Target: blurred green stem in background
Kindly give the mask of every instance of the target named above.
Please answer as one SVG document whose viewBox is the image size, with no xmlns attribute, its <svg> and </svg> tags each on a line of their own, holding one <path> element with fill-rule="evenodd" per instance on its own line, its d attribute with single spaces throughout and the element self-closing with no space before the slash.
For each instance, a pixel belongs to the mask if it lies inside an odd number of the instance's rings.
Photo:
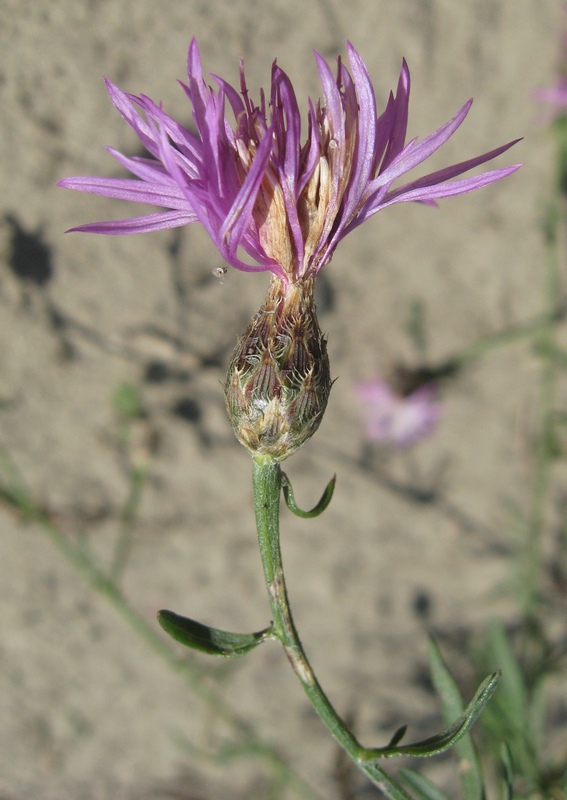
<svg viewBox="0 0 567 800">
<path fill-rule="evenodd" d="M 203 677 L 202 671 L 187 652 L 180 656 L 176 648 L 165 639 L 158 629 L 135 610 L 122 593 L 115 576 L 117 562 L 121 572 L 126 551 L 125 544 L 129 535 L 128 529 L 133 525 L 145 480 L 145 473 L 132 469 L 130 488 L 125 507 L 121 515 L 122 527 L 112 567 L 103 569 L 82 542 L 73 544 L 52 519 L 50 515 L 36 504 L 4 447 L 0 445 L 0 500 L 19 515 L 24 523 L 38 525 L 62 555 L 87 581 L 96 592 L 107 600 L 118 615 L 154 652 L 167 666 L 180 675 L 191 691 L 202 700 L 215 715 L 233 729 L 234 742 L 224 743 L 223 748 L 244 757 L 260 758 L 266 765 L 269 771 L 304 800 L 322 800 L 321 795 L 292 769 L 274 747 L 259 737 L 252 726 L 238 715 L 234 710 Z M 201 753 L 196 746 L 193 751 Z"/>
</svg>

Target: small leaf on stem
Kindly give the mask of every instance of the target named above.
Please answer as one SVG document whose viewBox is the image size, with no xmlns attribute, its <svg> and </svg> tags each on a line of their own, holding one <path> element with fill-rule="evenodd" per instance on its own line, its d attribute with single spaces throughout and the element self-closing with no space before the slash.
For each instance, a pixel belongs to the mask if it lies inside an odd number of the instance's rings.
<svg viewBox="0 0 567 800">
<path fill-rule="evenodd" d="M 405 734 L 407 730 L 407 725 L 402 725 L 396 730 L 391 739 L 387 747 L 394 747 L 401 741 Z"/>
<path fill-rule="evenodd" d="M 223 631 L 203 624 L 189 618 L 183 617 L 167 610 L 160 610 L 158 614 L 158 621 L 162 628 L 175 640 L 188 647 L 208 654 L 227 657 L 243 655 L 268 639 L 274 638 L 271 626 L 259 632 L 246 634 L 241 634 Z"/>
<path fill-rule="evenodd" d="M 464 704 L 458 687 L 452 675 L 444 662 L 442 655 L 434 639 L 430 639 L 428 646 L 428 653 L 433 682 L 435 688 L 441 699 L 443 716 L 447 723 L 463 714 Z M 484 780 L 480 763 L 472 738 L 466 735 L 456 745 L 455 752 L 460 763 L 459 776 L 464 797 L 468 800 L 484 800 L 485 796 Z"/>
<path fill-rule="evenodd" d="M 282 471 L 282 485 L 284 497 L 287 507 L 297 516 L 303 518 L 313 518 L 320 515 L 327 508 L 331 501 L 333 495 L 336 482 L 336 475 L 330 480 L 325 489 L 323 494 L 315 507 L 309 511 L 304 511 L 299 508 L 295 501 L 292 485 L 287 475 Z"/>
<path fill-rule="evenodd" d="M 451 747 L 466 734 L 496 689 L 501 676 L 500 670 L 485 679 L 462 716 L 457 719 L 452 725 L 440 733 L 426 739 L 408 745 L 397 747 L 388 746 L 381 748 L 366 749 L 362 755 L 363 761 L 370 761 L 380 758 L 407 755 L 423 757 L 443 752 Z"/>
</svg>

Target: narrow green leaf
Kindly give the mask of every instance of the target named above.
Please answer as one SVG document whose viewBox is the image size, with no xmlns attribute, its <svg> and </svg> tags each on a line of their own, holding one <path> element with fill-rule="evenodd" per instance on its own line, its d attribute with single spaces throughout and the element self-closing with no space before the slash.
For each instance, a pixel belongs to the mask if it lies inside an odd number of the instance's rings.
<svg viewBox="0 0 567 800">
<path fill-rule="evenodd" d="M 510 639 L 503 624 L 498 621 L 492 621 L 488 631 L 488 647 L 481 662 L 484 667 L 493 668 L 496 664 L 502 671 L 503 677 L 501 689 L 483 719 L 483 723 L 496 742 L 507 741 L 513 760 L 514 771 L 524 776 L 537 785 L 540 779 L 541 772 L 538 753 L 537 736 L 537 729 L 533 719 L 534 705 L 530 700 L 522 665 L 514 652 Z"/>
<path fill-rule="evenodd" d="M 282 487 L 285 501 L 288 508 L 297 516 L 303 518 L 313 518 L 320 515 L 328 506 L 331 501 L 334 491 L 336 480 L 336 475 L 330 480 L 325 489 L 323 494 L 315 507 L 309 511 L 304 511 L 299 508 L 296 503 L 291 482 L 286 474 L 282 471 L 281 475 L 282 479 Z"/>
<path fill-rule="evenodd" d="M 173 638 L 188 647 L 208 654 L 229 657 L 245 654 L 266 640 L 273 638 L 272 626 L 256 633 L 242 634 L 228 632 L 213 628 L 191 619 L 180 616 L 168 610 L 162 610 L 157 613 L 160 626 Z"/>
<path fill-rule="evenodd" d="M 430 638 L 428 645 L 428 657 L 434 686 L 441 700 L 444 719 L 449 722 L 462 714 L 464 710 L 464 703 L 460 693 L 453 677 L 449 671 L 443 659 L 435 640 Z"/>
<path fill-rule="evenodd" d="M 407 725 L 402 725 L 396 730 L 391 739 L 387 747 L 393 747 L 397 745 L 402 739 L 405 735 L 407 731 Z"/>
<path fill-rule="evenodd" d="M 502 683 L 502 691 L 499 695 L 500 703 L 506 707 L 507 714 L 510 718 L 518 721 L 519 725 L 523 727 L 528 724 L 528 693 L 522 669 L 513 651 L 504 626 L 500 621 L 493 620 L 490 624 L 489 631 L 490 653 L 494 663 L 498 664 L 505 677 Z"/>
<path fill-rule="evenodd" d="M 401 785 L 390 776 L 379 766 L 377 762 L 369 763 L 359 762 L 359 766 L 363 771 L 375 784 L 383 793 L 387 797 L 391 800 L 417 800 L 409 795 Z"/>
<path fill-rule="evenodd" d="M 510 749 L 507 743 L 505 741 L 501 746 L 501 762 L 503 770 L 503 796 L 504 800 L 513 800 L 513 776 L 512 757 Z"/>
<path fill-rule="evenodd" d="M 463 714 L 464 704 L 458 687 L 452 675 L 445 664 L 439 649 L 435 641 L 431 638 L 428 645 L 428 653 L 433 682 L 436 690 L 441 699 L 443 716 L 447 723 Z M 459 775 L 464 796 L 466 800 L 485 800 L 484 781 L 480 764 L 474 743 L 469 735 L 465 735 L 456 745 L 455 752 L 460 762 Z"/>
<path fill-rule="evenodd" d="M 403 781 L 416 793 L 418 800 L 450 800 L 445 793 L 438 788 L 427 778 L 421 774 L 411 769 L 401 769 L 399 775 Z"/>
<path fill-rule="evenodd" d="M 367 749 L 363 753 L 362 758 L 369 761 L 380 758 L 408 755 L 422 757 L 438 754 L 448 749 L 458 742 L 469 730 L 494 692 L 502 675 L 498 671 L 484 680 L 463 715 L 441 733 L 420 741 L 404 746 Z"/>
</svg>

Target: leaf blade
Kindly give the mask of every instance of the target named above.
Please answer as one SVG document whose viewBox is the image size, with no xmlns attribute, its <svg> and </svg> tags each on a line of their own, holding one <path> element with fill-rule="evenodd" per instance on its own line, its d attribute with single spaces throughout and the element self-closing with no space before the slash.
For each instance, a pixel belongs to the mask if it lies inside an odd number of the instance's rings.
<svg viewBox="0 0 567 800">
<path fill-rule="evenodd" d="M 446 665 L 435 641 L 431 638 L 428 644 L 428 653 L 433 682 L 436 690 L 441 699 L 443 716 L 447 723 L 464 713 L 464 704 L 458 687 L 451 673 Z M 472 739 L 468 734 L 455 744 L 455 752 L 459 760 L 459 774 L 464 797 L 468 800 L 484 800 L 485 796 L 484 781 L 479 759 Z"/>
<path fill-rule="evenodd" d="M 404 755 L 409 756 L 426 757 L 443 752 L 456 744 L 470 729 L 496 689 L 502 674 L 498 671 L 487 677 L 482 683 L 462 715 L 451 725 L 440 733 L 409 745 L 368 749 L 363 753 L 363 759 L 367 761 Z"/>
<path fill-rule="evenodd" d="M 320 499 L 314 508 L 309 511 L 304 511 L 298 507 L 296 503 L 292 486 L 288 476 L 282 471 L 282 486 L 284 499 L 289 510 L 297 516 L 305 519 L 314 518 L 324 512 L 330 503 L 333 495 L 336 482 L 336 475 L 334 475 L 328 483 Z"/>
<path fill-rule="evenodd" d="M 423 775 L 411 769 L 401 769 L 399 775 L 402 779 L 414 792 L 419 800 L 450 800 L 445 793 L 439 789 L 427 778 Z"/>
<path fill-rule="evenodd" d="M 244 634 L 228 632 L 205 625 L 192 619 L 181 616 L 171 611 L 165 610 L 160 610 L 157 615 L 159 624 L 175 640 L 192 649 L 212 655 L 227 657 L 243 655 L 269 639 L 274 638 L 272 626 L 258 632 Z"/>
</svg>

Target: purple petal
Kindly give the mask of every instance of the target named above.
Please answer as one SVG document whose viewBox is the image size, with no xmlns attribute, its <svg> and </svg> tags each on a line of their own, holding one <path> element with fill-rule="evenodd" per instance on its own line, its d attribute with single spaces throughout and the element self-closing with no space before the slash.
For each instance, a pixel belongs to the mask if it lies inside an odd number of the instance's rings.
<svg viewBox="0 0 567 800">
<path fill-rule="evenodd" d="M 232 108 L 236 120 L 240 115 L 245 113 L 245 106 L 239 94 L 231 85 L 215 74 L 211 74 L 211 77 L 215 80 L 226 96 Z"/>
<path fill-rule="evenodd" d="M 366 66 L 357 52 L 351 44 L 347 42 L 349 57 L 359 109 L 356 152 L 354 166 L 349 181 L 349 193 L 345 200 L 343 218 L 348 221 L 357 205 L 370 177 L 373 168 L 376 142 L 376 106 L 373 88 Z"/>
<path fill-rule="evenodd" d="M 187 73 L 190 89 L 192 93 L 196 93 L 196 97 L 200 100 L 200 105 L 204 108 L 209 98 L 210 90 L 207 86 L 203 77 L 202 64 L 197 42 L 193 37 L 188 50 L 187 65 Z"/>
<path fill-rule="evenodd" d="M 482 155 L 459 163 L 427 175 L 394 191 L 395 194 L 433 185 L 442 183 L 493 159 L 506 151 L 522 139 L 517 139 Z M 518 167 L 522 165 L 515 165 Z"/>
<path fill-rule="evenodd" d="M 297 278 L 301 273 L 304 260 L 304 248 L 303 235 L 299 219 L 297 207 L 299 176 L 300 144 L 300 114 L 294 90 L 287 75 L 274 64 L 272 87 L 273 122 L 275 129 L 275 136 L 278 153 L 277 164 L 288 222 L 294 246 L 294 257 L 299 268 Z"/>
<path fill-rule="evenodd" d="M 199 190 L 191 191 L 188 179 L 181 169 L 175 158 L 175 152 L 168 139 L 165 132 L 157 127 L 156 134 L 159 156 L 164 165 L 171 176 L 182 192 L 184 196 L 195 213 L 199 222 L 203 225 L 216 244 L 216 227 L 210 223 L 209 208 L 206 204 L 206 199 L 208 196 L 205 192 L 203 197 L 199 197 Z"/>
<path fill-rule="evenodd" d="M 391 163 L 389 167 L 380 174 L 375 180 L 370 182 L 369 187 L 370 191 L 392 183 L 396 178 L 409 171 L 424 161 L 440 148 L 454 133 L 466 118 L 472 103 L 472 98 L 459 110 L 453 119 L 446 123 L 437 130 L 420 141 L 412 140 Z"/>
<path fill-rule="evenodd" d="M 105 79 L 106 86 L 111 100 L 123 118 L 134 131 L 143 145 L 153 156 L 157 157 L 157 149 L 148 125 L 133 108 L 135 98 L 125 93 L 109 80 Z"/>
<path fill-rule="evenodd" d="M 299 197 L 312 175 L 319 160 L 320 154 L 316 113 L 311 100 L 309 98 L 308 105 L 309 110 L 308 114 L 309 134 L 308 145 L 304 146 L 301 156 L 302 164 L 300 177 L 298 182 L 297 193 Z"/>
<path fill-rule="evenodd" d="M 518 164 L 509 167 L 490 171 L 459 181 L 452 181 L 437 185 L 405 191 L 405 187 L 389 192 L 384 193 L 379 203 L 374 198 L 363 206 L 355 218 L 345 229 L 342 234 L 343 237 L 353 230 L 376 213 L 389 206 L 401 202 L 421 202 L 435 206 L 435 200 L 440 198 L 454 196 L 474 191 L 497 181 L 513 173 L 523 165 Z"/>
<path fill-rule="evenodd" d="M 382 207 L 401 201 L 424 201 L 452 196 L 473 191 L 488 185 L 511 174 L 523 165 L 517 164 L 509 167 L 490 171 L 459 181 L 451 181 L 436 185 L 419 188 L 406 192 L 403 188 L 386 195 L 387 200 Z"/>
<path fill-rule="evenodd" d="M 329 122 L 329 127 L 331 135 L 339 148 L 344 147 L 345 135 L 344 127 L 343 110 L 341 95 L 329 66 L 323 58 L 315 51 L 315 55 L 325 102 L 325 112 Z"/>
<path fill-rule="evenodd" d="M 270 131 L 262 139 L 255 155 L 248 173 L 222 226 L 219 233 L 220 237 L 224 240 L 228 235 L 235 236 L 239 242 L 250 219 L 258 190 L 261 183 L 270 157 L 272 144 L 272 136 Z"/>
<path fill-rule="evenodd" d="M 196 221 L 196 216 L 190 212 L 172 211 L 157 213 L 135 218 L 112 221 L 90 223 L 69 229 L 66 233 L 75 232 L 85 232 L 97 234 L 115 235 L 134 234 L 150 232 L 184 226 Z"/>
<path fill-rule="evenodd" d="M 403 59 L 395 98 L 392 103 L 390 116 L 383 121 L 391 127 L 388 133 L 388 142 L 386 151 L 380 167 L 381 172 L 388 168 L 403 150 L 407 133 L 410 89 L 410 74 L 407 62 Z M 379 163 L 375 162 L 377 169 Z"/>
<path fill-rule="evenodd" d="M 128 157 L 111 147 L 104 148 L 123 166 L 140 179 L 153 183 L 163 183 L 168 185 L 174 182 L 166 171 L 162 163 L 152 158 L 138 157 Z"/>
<path fill-rule="evenodd" d="M 118 179 L 112 178 L 79 176 L 66 178 L 59 182 L 57 186 L 119 199 L 187 211 L 187 202 L 179 188 L 171 183 L 167 187 L 162 184 L 150 184 L 146 182 L 134 179 Z"/>
<path fill-rule="evenodd" d="M 134 98 L 135 103 L 143 110 L 147 117 L 159 123 L 160 127 L 164 129 L 180 152 L 180 158 L 184 157 L 183 162 L 189 174 L 197 174 L 198 166 L 202 159 L 202 144 L 197 137 L 164 112 L 162 108 L 144 95 Z M 149 125 L 150 135 L 153 129 Z"/>
<path fill-rule="evenodd" d="M 384 111 L 377 120 L 376 125 L 376 138 L 373 173 L 378 174 L 380 170 L 380 165 L 390 137 L 394 125 L 396 102 L 393 93 L 390 93 L 387 105 Z"/>
</svg>

